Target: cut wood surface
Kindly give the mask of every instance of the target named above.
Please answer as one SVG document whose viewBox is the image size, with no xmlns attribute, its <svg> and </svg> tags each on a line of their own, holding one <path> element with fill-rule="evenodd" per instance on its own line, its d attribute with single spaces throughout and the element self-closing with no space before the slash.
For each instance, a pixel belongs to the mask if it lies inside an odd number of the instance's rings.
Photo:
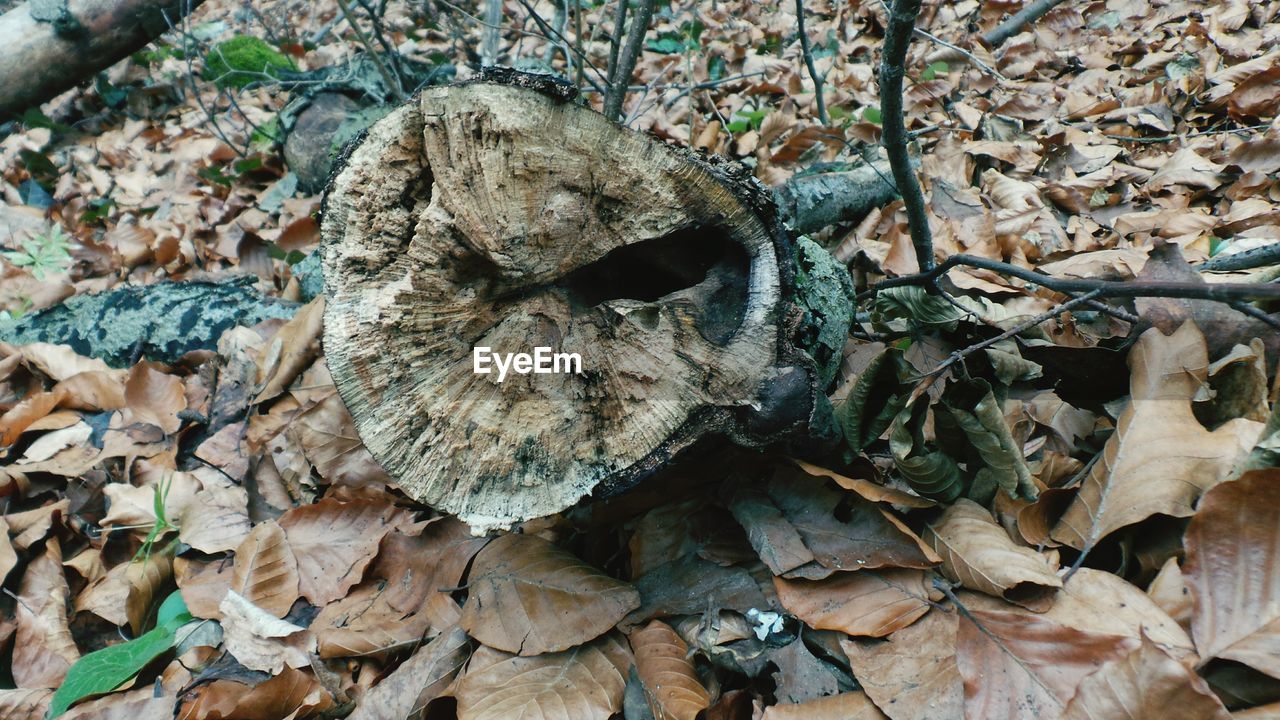
<svg viewBox="0 0 1280 720">
<path fill-rule="evenodd" d="M 324 343 L 334 379 L 370 452 L 418 499 L 485 529 L 563 510 L 597 488 L 609 491 L 627 488 L 707 433 L 719 431 L 749 445 L 780 438 L 807 424 L 818 393 L 812 362 L 790 345 L 790 254 L 768 194 L 733 165 L 705 160 L 621 127 L 555 93 L 560 86 L 534 87 L 528 76 L 511 73 L 512 83 L 484 82 L 429 89 L 373 126 L 328 189 L 322 227 L 328 304 Z M 580 356 L 580 372 L 477 374 L 473 349 L 531 354 L 539 347 Z"/>
</svg>

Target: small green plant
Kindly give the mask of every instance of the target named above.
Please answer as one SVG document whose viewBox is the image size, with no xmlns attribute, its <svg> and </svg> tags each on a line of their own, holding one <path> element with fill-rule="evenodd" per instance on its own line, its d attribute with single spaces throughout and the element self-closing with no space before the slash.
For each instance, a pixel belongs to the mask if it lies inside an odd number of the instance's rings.
<svg viewBox="0 0 1280 720">
<path fill-rule="evenodd" d="M 238 36 L 214 46 L 206 55 L 203 76 L 221 87 L 243 88 L 254 82 L 279 78 L 282 72 L 296 71 L 297 67 L 293 60 L 262 40 L 251 36 Z"/>
<path fill-rule="evenodd" d="M 43 281 L 48 273 L 62 273 L 68 270 L 72 261 L 69 238 L 64 235 L 60 226 L 54 225 L 46 233 L 22 240 L 20 249 L 2 252 L 4 259 L 15 266 L 28 268 L 34 278 Z"/>
<path fill-rule="evenodd" d="M 166 475 L 157 486 L 153 486 L 153 511 L 156 517 L 156 521 L 133 558 L 134 562 L 142 558 L 144 562 L 150 559 L 155 542 L 167 532 L 171 530 L 177 531 L 178 527 L 169 522 L 166 515 L 165 506 L 169 492 L 172 486 L 172 475 Z"/>
</svg>

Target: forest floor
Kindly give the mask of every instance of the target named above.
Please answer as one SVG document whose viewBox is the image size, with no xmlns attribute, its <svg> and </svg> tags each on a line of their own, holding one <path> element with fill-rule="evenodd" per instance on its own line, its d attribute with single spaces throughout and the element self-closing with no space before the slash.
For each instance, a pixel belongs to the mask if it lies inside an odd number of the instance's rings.
<svg viewBox="0 0 1280 720">
<path fill-rule="evenodd" d="M 317 247 L 320 194 L 284 160 L 281 113 L 297 95 L 267 76 L 238 89 L 205 70 L 210 52 L 237 35 L 265 39 L 303 72 L 355 60 L 378 35 L 409 59 L 471 77 L 486 52 L 499 64 L 566 73 L 598 108 L 616 4 L 596 2 L 561 21 L 551 1 L 507 1 L 495 32 L 487 32 L 482 1 L 387 2 L 375 26 L 364 2 L 352 3 L 358 34 L 334 2 L 208 1 L 163 40 L 0 130 L 0 314 L 12 320 L 78 295 L 164 280 L 247 280 L 259 293 L 300 303 L 294 318 L 237 328 L 172 364 L 141 360 L 119 368 L 53 344 L 0 345 L 0 688 L 0 717 L 250 719 L 325 717 L 489 720 L 887 718 L 1280 718 L 1280 451 L 1277 308 L 1166 298 L 1086 298 L 1064 313 L 1069 296 L 988 269 L 953 268 L 944 287 L 952 298 L 888 291 L 861 307 L 833 396 L 849 442 L 831 469 L 746 452 L 685 464 L 625 495 L 524 524 L 522 533 L 487 539 L 407 498 L 364 449 L 326 368 L 320 339 L 323 298 L 309 299 L 291 266 Z M 1274 284 L 1280 264 L 1206 273 L 1204 264 L 1280 242 L 1280 4 L 1225 0 L 1065 2 L 994 49 L 975 40 L 1021 6 L 1016 2 L 926 4 L 908 57 L 905 102 L 939 259 L 962 252 L 1065 278 Z M 769 187 L 830 164 L 876 160 L 882 120 L 876 79 L 887 9 L 877 1 L 808 0 L 803 19 L 828 121 L 822 122 L 792 3 L 704 0 L 659 6 L 623 112 L 629 127 L 744 162 Z M 850 269 L 858 290 L 919 269 L 900 200 L 814 236 Z M 1020 333 L 986 348 L 973 344 L 1031 321 Z M 565 39 L 551 43 L 533 11 Z"/>
</svg>

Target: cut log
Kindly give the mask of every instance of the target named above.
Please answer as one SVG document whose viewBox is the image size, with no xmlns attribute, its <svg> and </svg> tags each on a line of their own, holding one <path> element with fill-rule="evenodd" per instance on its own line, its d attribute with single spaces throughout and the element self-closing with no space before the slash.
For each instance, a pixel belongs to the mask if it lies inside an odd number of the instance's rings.
<svg viewBox="0 0 1280 720">
<path fill-rule="evenodd" d="M 706 435 L 719 433 L 749 447 L 828 433 L 825 400 L 814 362 L 794 341 L 805 314 L 794 298 L 792 251 L 768 192 L 738 166 L 674 149 L 572 102 L 573 90 L 535 76 L 508 73 L 495 80 L 428 89 L 372 126 L 328 187 L 322 221 L 324 275 L 327 295 L 324 342 L 329 367 L 367 448 L 412 496 L 485 530 L 564 510 L 592 492 L 605 495 L 631 486 Z M 580 357 L 580 371 L 520 374 L 517 363 L 503 376 L 492 362 L 476 365 L 489 354 L 534 353 L 536 348 Z"/>
<path fill-rule="evenodd" d="M 0 97 L 0 121 L 11 115 L 18 115 L 87 79 L 141 48 L 180 21 L 184 13 L 200 5 L 203 0 L 31 0 L 0 15 Z"/>
</svg>

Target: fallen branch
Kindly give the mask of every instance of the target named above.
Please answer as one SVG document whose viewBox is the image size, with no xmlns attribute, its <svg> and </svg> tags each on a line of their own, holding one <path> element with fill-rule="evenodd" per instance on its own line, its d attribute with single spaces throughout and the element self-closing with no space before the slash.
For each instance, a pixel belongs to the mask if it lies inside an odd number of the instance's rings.
<svg viewBox="0 0 1280 720">
<path fill-rule="evenodd" d="M 1280 264 L 1280 242 L 1227 255 L 1220 255 L 1205 262 L 1195 268 L 1201 272 L 1218 271 L 1235 271 Z"/>
<path fill-rule="evenodd" d="M 948 257 L 944 262 L 927 271 L 884 280 L 857 296 L 858 302 L 873 297 L 877 292 L 894 287 L 909 286 L 933 287 L 941 277 L 958 265 L 983 269 L 1019 279 L 1057 292 L 1068 293 L 1098 293 L 1092 297 L 1160 297 L 1208 300 L 1227 303 L 1255 300 L 1280 300 L 1280 284 L 1170 282 L 1158 281 L 1122 281 L 1064 278 L 1041 274 L 1021 267 L 984 258 L 960 254 Z"/>
<path fill-rule="evenodd" d="M 797 233 L 809 233 L 837 224 L 859 221 L 874 208 L 882 206 L 899 196 L 897 190 L 889 176 L 892 171 L 887 162 L 880 161 L 842 172 L 821 172 L 795 176 L 774 191 L 774 197 L 784 221 Z"/>
<path fill-rule="evenodd" d="M 1063 2 L 1065 0 L 1036 0 L 1027 5 L 1020 11 L 991 30 L 981 36 L 984 43 L 990 47 L 998 47 L 1010 38 L 1019 33 L 1028 25 L 1035 21 Z"/>
<path fill-rule="evenodd" d="M 0 17 L 0 97 L 0 118 L 19 114 L 52 98 L 137 51 L 167 30 L 172 22 L 200 4 L 202 0 L 68 0 L 57 12 L 49 13 L 48 5 L 21 4 Z"/>
<path fill-rule="evenodd" d="M 905 125 L 903 106 L 903 79 L 905 72 L 906 54 L 921 5 L 921 0 L 895 0 L 889 15 L 879 75 L 882 109 L 882 144 L 886 151 L 895 182 L 901 194 L 907 216 L 912 242 L 919 268 L 926 272 L 934 268 L 933 245 L 922 191 L 916 178 L 907 148 L 908 137 Z"/>
</svg>

